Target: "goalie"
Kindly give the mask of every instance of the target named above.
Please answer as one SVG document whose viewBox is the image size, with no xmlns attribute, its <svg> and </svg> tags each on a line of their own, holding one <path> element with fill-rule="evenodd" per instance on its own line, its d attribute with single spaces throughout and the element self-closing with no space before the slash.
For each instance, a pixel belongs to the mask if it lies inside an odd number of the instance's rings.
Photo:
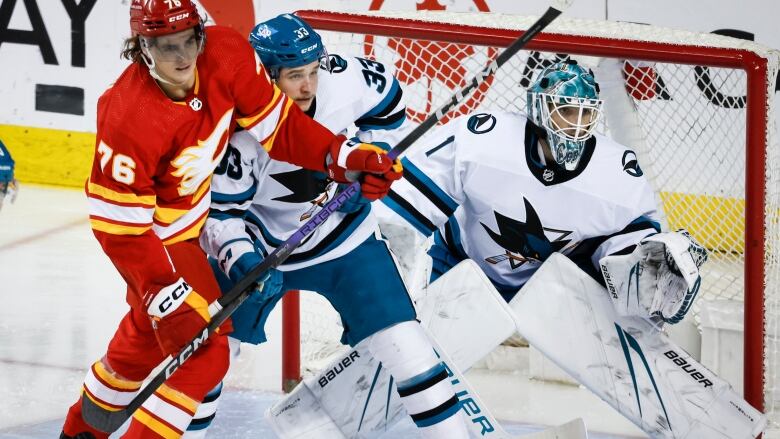
<svg viewBox="0 0 780 439">
<path fill-rule="evenodd" d="M 456 347 L 446 347 L 464 370 L 489 351 L 507 312 L 492 304 L 495 291 L 480 289 L 478 279 L 483 273 L 463 271 L 461 261 L 473 259 L 507 304 L 550 256 L 563 253 L 590 277 L 609 288 L 617 312 L 641 317 L 656 325 L 661 321 L 676 323 L 687 313 L 700 285 L 698 268 L 706 259 L 706 252 L 686 231 L 661 233 L 654 196 L 631 150 L 593 131 L 600 118 L 602 104 L 593 74 L 572 61 L 554 64 L 543 71 L 528 91 L 528 115 L 499 112 L 474 114 L 456 119 L 438 129 L 403 160 L 405 178 L 396 182 L 382 202 L 403 219 L 425 236 L 433 235 L 431 284 L 417 307 L 439 342 L 455 339 Z M 358 395 L 361 376 L 371 377 L 371 361 L 363 360 L 361 368 L 351 367 L 352 378 L 341 377 L 341 384 L 322 389 L 315 380 L 274 407 L 267 415 L 282 437 L 300 437 L 294 429 L 301 420 L 288 413 L 291 401 L 309 398 L 318 401 L 312 404 L 335 419 L 355 417 L 338 392 Z M 469 330 L 439 322 L 435 316 L 445 316 Z M 349 430 L 343 421 L 339 427 L 346 437 L 368 429 Z M 373 429 L 382 431 L 393 419 L 372 423 Z M 464 293 L 479 290 L 479 299 Z M 435 312 L 425 312 L 435 300 Z M 486 317 L 488 307 L 495 309 Z"/>
<path fill-rule="evenodd" d="M 687 231 L 661 232 L 652 191 L 631 149 L 593 131 L 601 116 L 599 89 L 592 73 L 570 60 L 546 68 L 527 92 L 527 114 L 480 113 L 458 119 L 434 132 L 428 144 L 403 160 L 404 176 L 382 201 L 424 235 L 433 235 L 434 243 L 430 250 L 433 281 L 465 258 L 474 260 L 509 304 L 517 330 L 550 359 L 653 438 L 754 438 L 763 428 L 767 420 L 726 383 L 669 340 L 659 327 L 680 322 L 690 309 L 702 283 L 699 268 L 707 259 L 707 252 Z"/>
<path fill-rule="evenodd" d="M 431 282 L 462 260 L 471 258 L 479 265 L 507 302 L 552 253 L 560 252 L 609 289 L 619 312 L 676 324 L 688 310 L 700 284 L 698 268 L 707 258 L 706 251 L 686 231 L 661 233 L 653 193 L 636 160 L 635 152 L 593 131 L 601 117 L 602 103 L 593 73 L 571 60 L 551 65 L 543 71 L 527 92 L 527 115 L 499 112 L 479 113 L 457 119 L 432 134 L 429 141 L 403 160 L 405 175 L 382 201 L 423 235 L 433 235 Z"/>
</svg>

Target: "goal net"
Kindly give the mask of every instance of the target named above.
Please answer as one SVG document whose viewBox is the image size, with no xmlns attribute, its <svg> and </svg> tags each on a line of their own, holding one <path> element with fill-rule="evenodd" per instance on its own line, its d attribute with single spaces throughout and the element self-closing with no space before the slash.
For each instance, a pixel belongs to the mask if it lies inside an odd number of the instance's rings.
<svg viewBox="0 0 780 439">
<path fill-rule="evenodd" d="M 780 165 L 773 100 L 780 53 L 754 43 L 716 35 L 695 33 L 635 24 L 559 18 L 444 119 L 477 111 L 505 110 L 525 112 L 526 89 L 542 69 L 554 61 L 571 57 L 592 68 L 601 87 L 606 110 L 599 130 L 636 151 L 642 168 L 654 188 L 663 214 L 665 230 L 687 229 L 710 250 L 710 259 L 703 269 L 703 281 L 698 301 L 730 300 L 743 313 L 744 341 L 744 393 L 747 400 L 770 415 L 770 425 L 778 429 L 780 405 L 777 374 L 780 369 L 780 270 L 778 249 L 780 233 Z M 301 10 L 298 14 L 320 32 L 329 53 L 359 56 L 378 60 L 391 70 L 404 88 L 408 118 L 417 124 L 439 107 L 537 18 L 502 14 L 429 12 L 347 14 Z M 327 356 L 339 348 L 340 321 L 326 301 L 305 292 L 301 299 L 300 340 L 285 336 L 285 345 L 300 343 L 302 370 L 321 368 Z M 418 270 L 425 258 L 408 258 L 409 270 Z M 420 241 L 406 236 L 406 244 L 420 250 Z M 692 317 L 697 324 L 700 312 L 697 306 Z"/>
</svg>

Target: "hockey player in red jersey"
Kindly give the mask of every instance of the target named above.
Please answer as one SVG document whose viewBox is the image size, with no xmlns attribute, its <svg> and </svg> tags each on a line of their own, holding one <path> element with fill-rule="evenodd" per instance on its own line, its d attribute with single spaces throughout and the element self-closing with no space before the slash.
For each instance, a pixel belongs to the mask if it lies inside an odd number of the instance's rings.
<svg viewBox="0 0 780 439">
<path fill-rule="evenodd" d="M 88 425 L 81 416 L 81 398 L 88 398 L 109 410 L 124 408 L 139 390 L 144 379 L 168 354 L 174 354 L 211 320 L 209 306 L 221 293 L 197 240 L 209 209 L 211 176 L 225 152 L 226 144 L 236 125 L 249 132 L 272 157 L 314 170 L 326 171 L 335 179 L 345 180 L 346 169 L 372 175 L 363 182 L 363 196 L 374 199 L 385 195 L 392 181 L 401 177 L 383 151 L 371 145 L 348 143 L 343 136 L 335 136 L 307 116 L 272 84 L 250 45 L 234 30 L 217 26 L 205 27 L 192 0 L 132 0 L 130 8 L 131 36 L 122 54 L 133 62 L 98 101 L 96 147 L 92 170 L 86 186 L 92 228 L 100 244 L 127 283 L 127 301 L 131 308 L 121 321 L 104 357 L 94 363 L 88 371 L 79 400 L 69 409 L 61 437 L 83 439 L 109 437 Z M 124 437 L 180 437 L 206 393 L 221 380 L 228 367 L 228 348 L 224 334 L 231 330 L 227 323 L 136 411 Z"/>
</svg>

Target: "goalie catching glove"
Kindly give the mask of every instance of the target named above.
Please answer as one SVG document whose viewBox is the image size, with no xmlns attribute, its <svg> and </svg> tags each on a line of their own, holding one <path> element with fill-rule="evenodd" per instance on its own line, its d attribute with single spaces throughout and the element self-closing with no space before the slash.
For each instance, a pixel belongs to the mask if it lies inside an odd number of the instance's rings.
<svg viewBox="0 0 780 439">
<path fill-rule="evenodd" d="M 653 321 L 661 320 L 671 324 L 680 322 L 689 310 L 700 288 L 701 280 L 699 269 L 707 259 L 707 251 L 685 229 L 677 232 L 661 233 L 644 238 L 631 254 L 606 256 L 599 261 L 602 273 L 608 290 L 618 313 L 625 316 L 638 316 Z"/>
<path fill-rule="evenodd" d="M 356 180 L 360 180 L 362 196 L 372 201 L 383 197 L 389 192 L 391 183 L 401 178 L 403 174 L 403 169 L 399 159 L 391 160 L 384 149 L 376 145 L 357 142 L 353 140 L 347 140 L 342 143 L 333 145 L 327 160 L 326 166 L 329 177 L 340 183 L 350 183 Z"/>
</svg>

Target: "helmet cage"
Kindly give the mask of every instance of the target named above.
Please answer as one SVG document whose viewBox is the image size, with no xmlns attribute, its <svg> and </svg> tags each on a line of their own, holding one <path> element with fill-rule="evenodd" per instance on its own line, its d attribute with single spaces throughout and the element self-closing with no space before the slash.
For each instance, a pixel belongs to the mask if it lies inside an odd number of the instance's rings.
<svg viewBox="0 0 780 439">
<path fill-rule="evenodd" d="M 539 112 L 541 127 L 567 140 L 576 141 L 583 141 L 591 137 L 592 133 L 600 119 L 602 114 L 603 101 L 599 99 L 561 96 L 544 93 L 535 93 L 536 99 L 540 99 Z"/>
<path fill-rule="evenodd" d="M 529 106 L 532 114 L 528 115 L 536 125 L 545 130 L 552 155 L 557 164 L 570 171 L 576 168 L 583 153 L 586 141 L 591 137 L 596 126 L 601 118 L 603 101 L 599 99 L 572 97 L 540 93 L 529 92 L 529 100 L 534 102 Z"/>
</svg>

